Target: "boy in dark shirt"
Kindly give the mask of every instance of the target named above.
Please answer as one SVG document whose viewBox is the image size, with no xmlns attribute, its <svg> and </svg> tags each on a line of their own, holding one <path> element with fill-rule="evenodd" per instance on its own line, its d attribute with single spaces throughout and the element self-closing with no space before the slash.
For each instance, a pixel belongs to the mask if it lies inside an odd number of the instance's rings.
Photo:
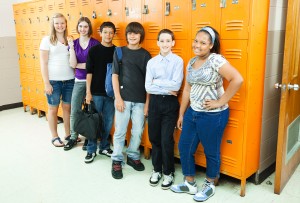
<svg viewBox="0 0 300 203">
<path fill-rule="evenodd" d="M 86 102 L 89 104 L 92 99 L 94 103 L 98 113 L 102 114 L 103 120 L 103 127 L 104 131 L 101 135 L 101 141 L 99 147 L 99 154 L 105 155 L 110 157 L 113 152 L 110 148 L 110 144 L 108 138 L 113 123 L 114 115 L 114 102 L 113 98 L 107 96 L 105 89 L 105 80 L 107 68 L 107 63 L 112 63 L 113 59 L 113 54 L 116 46 L 112 42 L 116 30 L 115 25 L 111 22 L 103 22 L 100 28 L 100 35 L 102 38 L 101 43 L 91 48 L 88 55 L 86 66 L 87 73 L 86 84 Z M 91 163 L 96 155 L 97 145 L 97 139 L 93 140 L 89 140 L 87 147 L 87 154 L 85 158 L 85 163 Z"/>
<path fill-rule="evenodd" d="M 121 68 L 119 66 L 116 54 L 114 54 L 113 67 L 113 74 L 112 78 L 115 97 L 115 120 L 114 147 L 114 151 L 111 157 L 112 159 L 112 176 L 116 179 L 120 179 L 123 177 L 122 166 L 125 162 L 122 152 L 124 146 L 128 123 L 130 118 L 132 122 L 131 136 L 129 145 L 126 151 L 127 155 L 127 164 L 131 166 L 138 171 L 143 171 L 145 168 L 143 164 L 140 160 L 140 156 L 139 147 L 141 142 L 141 138 L 144 127 L 144 117 L 148 112 L 148 97 L 145 90 L 145 86 L 146 66 L 151 57 L 148 51 L 141 47 L 141 43 L 143 42 L 145 34 L 143 26 L 137 22 L 130 22 L 126 28 L 126 34 L 127 46 L 122 47 L 122 53 L 123 55 Z"/>
</svg>

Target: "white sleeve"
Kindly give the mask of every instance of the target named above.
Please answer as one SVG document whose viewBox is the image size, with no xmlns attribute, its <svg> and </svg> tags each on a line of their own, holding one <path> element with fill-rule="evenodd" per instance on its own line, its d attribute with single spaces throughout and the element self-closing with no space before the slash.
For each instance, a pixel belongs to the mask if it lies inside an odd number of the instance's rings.
<svg viewBox="0 0 300 203">
<path fill-rule="evenodd" d="M 44 36 L 40 44 L 40 50 L 45 50 L 49 51 L 50 47 L 50 37 L 48 36 L 45 37 Z"/>
</svg>

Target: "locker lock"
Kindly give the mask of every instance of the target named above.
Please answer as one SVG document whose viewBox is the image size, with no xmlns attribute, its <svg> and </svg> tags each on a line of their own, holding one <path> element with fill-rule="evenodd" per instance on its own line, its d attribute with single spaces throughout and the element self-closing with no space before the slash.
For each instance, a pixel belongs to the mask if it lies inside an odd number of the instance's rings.
<svg viewBox="0 0 300 203">
<path fill-rule="evenodd" d="M 149 12 L 148 5 L 144 5 L 143 14 L 148 14 Z"/>
<path fill-rule="evenodd" d="M 112 12 L 111 9 L 108 9 L 107 14 L 107 16 L 112 16 Z"/>
<path fill-rule="evenodd" d="M 170 14 L 170 2 L 166 2 L 166 5 L 165 16 L 169 16 Z"/>
<path fill-rule="evenodd" d="M 125 10 L 126 16 L 129 16 L 129 8 L 127 7 L 125 7 Z"/>
<path fill-rule="evenodd" d="M 196 0 L 192 0 L 192 10 L 196 10 Z"/>
<path fill-rule="evenodd" d="M 94 10 L 93 13 L 92 18 L 95 19 L 97 18 L 96 12 Z"/>
</svg>

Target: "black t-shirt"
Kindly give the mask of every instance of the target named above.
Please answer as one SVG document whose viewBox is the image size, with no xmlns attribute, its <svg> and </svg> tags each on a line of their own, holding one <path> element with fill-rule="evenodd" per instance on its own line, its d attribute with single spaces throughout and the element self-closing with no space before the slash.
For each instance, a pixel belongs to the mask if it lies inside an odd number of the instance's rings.
<svg viewBox="0 0 300 203">
<path fill-rule="evenodd" d="M 123 100 L 126 101 L 140 103 L 145 103 L 146 99 L 145 81 L 146 71 L 147 62 L 150 60 L 151 56 L 149 52 L 143 48 L 135 50 L 130 49 L 124 45 L 122 48 L 122 65 L 121 69 L 122 73 L 120 76 L 118 61 L 117 58 L 116 53 L 114 54 L 113 67 L 113 73 L 119 75 L 119 82 L 121 81 L 123 88 L 120 87 L 120 93 Z"/>
<path fill-rule="evenodd" d="M 91 90 L 92 95 L 107 96 L 106 94 L 105 87 L 105 82 L 107 67 L 107 63 L 112 63 L 113 59 L 113 55 L 115 48 L 115 44 L 111 47 L 106 47 L 101 44 L 100 44 L 91 48 L 89 51 L 87 59 L 86 66 L 87 73 L 91 73 L 92 75 Z"/>
</svg>

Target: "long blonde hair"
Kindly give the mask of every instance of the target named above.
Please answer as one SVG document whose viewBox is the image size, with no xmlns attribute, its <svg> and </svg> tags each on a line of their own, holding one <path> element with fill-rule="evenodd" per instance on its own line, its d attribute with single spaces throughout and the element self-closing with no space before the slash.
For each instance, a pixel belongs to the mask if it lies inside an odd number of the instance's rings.
<svg viewBox="0 0 300 203">
<path fill-rule="evenodd" d="M 67 38 L 68 34 L 67 27 L 67 20 L 63 14 L 60 13 L 56 13 L 52 16 L 51 20 L 50 31 L 50 40 L 51 44 L 56 45 L 58 40 L 56 33 L 56 31 L 54 27 L 54 19 L 57 18 L 63 18 L 65 19 L 66 27 L 65 31 L 64 32 L 64 39 L 66 44 L 67 42 Z"/>
</svg>

